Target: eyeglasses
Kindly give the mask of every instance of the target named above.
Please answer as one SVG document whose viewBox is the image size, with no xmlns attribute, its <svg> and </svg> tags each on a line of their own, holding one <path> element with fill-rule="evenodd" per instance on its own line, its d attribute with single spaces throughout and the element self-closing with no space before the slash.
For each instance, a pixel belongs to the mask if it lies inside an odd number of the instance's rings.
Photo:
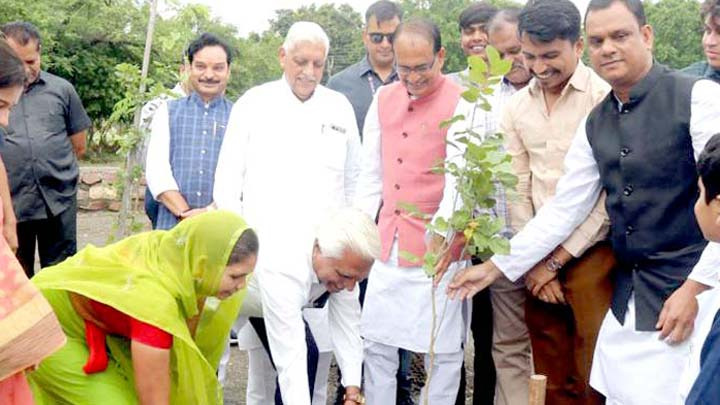
<svg viewBox="0 0 720 405">
<path fill-rule="evenodd" d="M 432 62 L 419 65 L 413 67 L 398 65 L 396 65 L 396 70 L 398 74 L 404 75 L 408 75 L 412 72 L 419 74 L 424 74 L 430 71 L 434 65 L 436 61 L 436 55 L 434 55 Z"/>
<path fill-rule="evenodd" d="M 375 44 L 380 44 L 382 43 L 384 38 L 387 39 L 388 43 L 392 44 L 393 43 L 393 39 L 394 33 L 379 33 L 375 32 L 377 33 L 368 33 L 371 42 Z"/>
</svg>

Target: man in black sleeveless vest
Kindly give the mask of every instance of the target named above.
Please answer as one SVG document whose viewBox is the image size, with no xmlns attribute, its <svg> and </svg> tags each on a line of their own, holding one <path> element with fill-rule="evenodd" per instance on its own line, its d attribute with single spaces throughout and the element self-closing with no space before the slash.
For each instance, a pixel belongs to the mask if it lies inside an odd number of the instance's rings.
<svg viewBox="0 0 720 405">
<path fill-rule="evenodd" d="M 698 194 L 695 160 L 710 137 L 720 126 L 720 84 L 683 75 L 652 61 L 653 32 L 646 22 L 641 0 L 591 0 L 586 15 L 586 30 L 590 59 L 596 72 L 612 86 L 612 91 L 589 115 L 585 123 L 581 124 L 565 160 L 566 170 L 558 185 L 556 194 L 512 240 L 510 256 L 498 256 L 457 276 L 450 288 L 456 297 L 471 296 L 502 274 L 511 279 L 519 277 L 547 254 L 587 217 L 602 188 L 607 192 L 606 208 L 611 222 L 611 239 L 618 262 L 611 310 L 603 321 L 594 355 L 591 385 L 607 397 L 607 405 L 676 404 L 679 398 L 679 380 L 689 361 L 689 342 L 698 311 L 697 294 L 717 284 L 720 255 L 716 246 L 703 253 L 706 244 L 693 215 L 693 206 Z"/>
</svg>

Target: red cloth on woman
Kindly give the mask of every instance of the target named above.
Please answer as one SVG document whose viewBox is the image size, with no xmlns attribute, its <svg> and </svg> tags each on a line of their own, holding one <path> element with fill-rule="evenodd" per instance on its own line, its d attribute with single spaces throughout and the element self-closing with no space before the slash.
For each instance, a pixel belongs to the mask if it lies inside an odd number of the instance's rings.
<svg viewBox="0 0 720 405">
<path fill-rule="evenodd" d="M 122 336 L 159 349 L 170 349 L 173 339 L 172 335 L 156 327 L 138 320 L 109 306 L 93 300 L 88 300 L 93 312 L 93 316 L 106 327 L 106 330 L 101 329 L 98 325 L 90 321 L 85 320 L 85 335 L 89 351 L 88 359 L 83 369 L 86 374 L 91 374 L 103 371 L 107 368 L 108 360 L 105 344 L 106 333 Z"/>
<path fill-rule="evenodd" d="M 107 327 L 107 333 L 126 337 L 130 339 L 156 348 L 165 349 L 169 349 L 172 345 L 172 335 L 156 327 L 138 320 L 109 306 L 90 299 L 90 304 L 94 312 L 94 316 Z"/>
</svg>

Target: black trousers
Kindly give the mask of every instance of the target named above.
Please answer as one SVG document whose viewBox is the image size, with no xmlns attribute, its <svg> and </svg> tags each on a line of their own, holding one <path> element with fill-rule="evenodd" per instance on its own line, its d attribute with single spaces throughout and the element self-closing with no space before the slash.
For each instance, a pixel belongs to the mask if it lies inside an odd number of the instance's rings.
<svg viewBox="0 0 720 405">
<path fill-rule="evenodd" d="M 309 392 L 311 400 L 313 396 L 315 381 L 317 373 L 319 352 L 313 336 L 308 324 L 304 320 L 305 326 L 307 352 L 307 369 L 309 388 Z M 275 367 L 273 357 L 270 349 L 264 319 L 256 317 L 250 317 L 249 321 L 251 325 L 256 332 L 265 350 L 268 354 L 274 369 Z M 279 383 L 276 378 L 275 405 L 283 405 Z"/>
<path fill-rule="evenodd" d="M 17 222 L 17 231 L 19 247 L 16 256 L 29 278 L 34 275 L 34 268 L 36 244 L 40 259 L 41 268 L 47 267 L 60 262 L 73 255 L 77 252 L 77 203 L 75 199 L 71 205 L 57 216 L 50 216 L 45 219 Z"/>
<path fill-rule="evenodd" d="M 153 231 L 157 226 L 157 220 L 159 208 L 159 202 L 154 199 L 149 189 L 150 188 L 146 188 L 144 200 L 144 207 L 147 217 L 150 219 Z"/>
<path fill-rule="evenodd" d="M 496 373 L 492 353 L 493 318 L 489 287 L 474 296 L 472 300 L 472 311 L 471 328 L 474 344 L 474 358 L 473 362 L 474 370 L 473 381 L 474 385 L 472 403 L 474 405 L 490 405 L 494 404 L 496 380 Z M 465 363 L 461 369 L 461 379 L 456 405 L 465 405 L 466 380 Z"/>
</svg>

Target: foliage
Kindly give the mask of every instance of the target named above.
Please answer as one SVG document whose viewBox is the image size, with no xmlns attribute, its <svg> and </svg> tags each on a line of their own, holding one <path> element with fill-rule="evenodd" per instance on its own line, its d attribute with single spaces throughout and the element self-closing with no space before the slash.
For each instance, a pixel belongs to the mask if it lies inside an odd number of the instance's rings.
<svg viewBox="0 0 720 405">
<path fill-rule="evenodd" d="M 282 43 L 282 37 L 270 32 L 266 32 L 262 34 L 251 34 L 248 38 L 240 39 L 239 44 L 240 54 L 237 63 L 233 63 L 230 84 L 236 90 L 238 97 L 248 89 L 255 86 L 269 81 L 276 80 L 281 76 L 282 71 L 278 61 L 277 53 Z M 232 101 L 237 98 L 231 98 Z"/>
<path fill-rule="evenodd" d="M 428 250 L 422 259 L 423 268 L 429 277 L 435 276 L 440 259 L 452 254 L 451 250 L 458 235 L 463 237 L 462 258 L 465 253 L 488 259 L 493 253 L 506 254 L 510 249 L 509 242 L 500 233 L 504 226 L 504 220 L 491 214 L 491 210 L 496 204 L 495 197 L 499 188 L 514 189 L 517 181 L 510 164 L 510 157 L 503 149 L 502 134 L 489 132 L 478 133 L 473 130 L 477 108 L 473 108 L 471 117 L 457 115 L 442 123 L 440 127 L 448 127 L 448 142 L 462 157 L 448 156 L 433 169 L 437 173 L 451 175 L 455 180 L 455 192 L 450 219 L 439 216 L 432 222 L 426 224 L 426 229 L 432 234 L 443 235 L 442 242 L 437 250 Z M 511 68 L 511 61 L 502 59 L 495 48 L 487 47 L 487 62 L 478 56 L 471 56 L 466 60 L 471 69 L 469 75 L 460 74 L 468 88 L 462 94 L 463 99 L 487 113 L 492 109 L 489 99 L 500 80 Z M 447 297 L 439 320 L 436 304 L 436 286 L 431 289 L 431 312 L 432 320 L 429 352 L 430 364 L 434 362 L 435 344 L 445 313 Z M 402 208 L 412 215 L 427 218 L 417 207 L 404 203 Z M 400 251 L 401 256 L 412 262 L 418 262 L 419 258 L 406 251 Z M 433 370 L 427 373 L 425 386 L 429 388 Z M 452 125 L 459 122 L 470 125 Z M 429 397 L 425 396 L 425 405 Z"/>
<path fill-rule="evenodd" d="M 439 251 L 428 251 L 422 260 L 423 266 L 428 276 L 434 276 L 438 259 L 448 253 L 458 235 L 462 235 L 464 239 L 463 252 L 486 259 L 494 253 L 509 253 L 509 243 L 500 233 L 505 224 L 502 218 L 497 218 L 489 214 L 496 203 L 494 198 L 499 187 L 514 189 L 517 180 L 512 171 L 509 155 L 504 152 L 501 133 L 478 133 L 471 129 L 452 126 L 457 122 L 475 122 L 475 108 L 471 117 L 459 115 L 443 122 L 442 126 L 450 127 L 448 138 L 455 140 L 447 142 L 462 155 L 461 164 L 457 163 L 456 156 L 449 156 L 434 169 L 438 173 L 447 173 L 454 177 L 456 182 L 456 193 L 453 203 L 453 211 L 450 218 L 436 217 L 434 222 L 426 224 L 426 228 L 433 233 L 444 236 L 444 241 Z M 502 76 L 510 70 L 511 62 L 501 58 L 497 50 L 487 47 L 488 62 L 477 56 L 471 56 L 466 60 L 471 67 L 469 76 L 464 77 L 467 88 L 462 94 L 462 98 L 488 113 L 492 109 L 488 100 Z M 404 209 L 417 216 L 422 216 L 419 210 L 410 204 L 404 204 Z M 409 257 L 407 252 L 402 254 L 414 261 L 419 259 Z"/>
<path fill-rule="evenodd" d="M 645 0 L 645 10 L 648 21 L 654 29 L 655 37 L 654 55 L 658 61 L 677 69 L 683 68 L 693 63 L 704 59 L 701 43 L 702 33 L 702 26 L 700 16 L 700 3 L 696 0 L 663 0 L 655 2 Z"/>
</svg>

